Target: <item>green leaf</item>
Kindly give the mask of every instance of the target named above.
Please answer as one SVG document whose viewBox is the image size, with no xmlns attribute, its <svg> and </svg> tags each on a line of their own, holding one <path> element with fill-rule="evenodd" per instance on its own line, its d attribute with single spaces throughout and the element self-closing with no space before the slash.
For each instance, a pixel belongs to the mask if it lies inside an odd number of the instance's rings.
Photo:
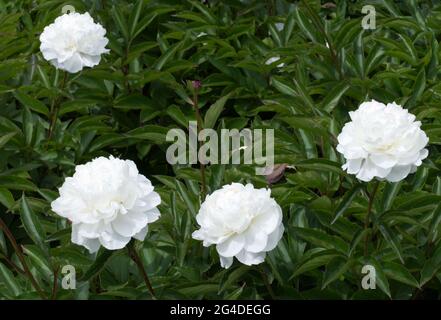
<svg viewBox="0 0 441 320">
<path fill-rule="evenodd" d="M 362 239 L 366 239 L 365 238 L 370 231 L 370 229 L 368 229 L 362 228 L 364 229 L 360 229 L 356 234 L 355 233 L 352 240 L 350 244 L 350 247 L 348 255 L 351 256 L 352 256 L 352 254 Z"/>
<path fill-rule="evenodd" d="M 4 135 L 0 137 L 0 148 L 1 148 L 13 137 L 18 133 L 16 132 L 9 132 L 11 133 L 4 134 Z"/>
<path fill-rule="evenodd" d="M 420 287 L 418 282 L 409 271 L 406 267 L 397 263 L 391 262 L 384 262 L 383 265 L 384 269 L 383 270 L 385 274 L 388 278 L 393 279 L 402 283 L 418 288 Z"/>
<path fill-rule="evenodd" d="M 176 186 L 179 194 L 185 203 L 190 212 L 191 212 L 192 216 L 196 216 L 197 212 L 195 203 L 194 202 L 191 198 L 189 194 L 187 189 L 183 183 L 177 180 L 176 181 Z"/>
<path fill-rule="evenodd" d="M 138 22 L 140 16 L 142 11 L 144 0 L 138 0 L 135 5 L 129 20 L 130 28 L 130 38 L 133 39 Z"/>
<path fill-rule="evenodd" d="M 153 102 L 148 98 L 140 94 L 132 94 L 127 96 L 121 97 L 119 98 L 114 101 L 114 107 L 120 109 L 128 110 L 141 109 L 148 107 L 154 108 L 155 107 Z"/>
<path fill-rule="evenodd" d="M 221 283 L 221 286 L 219 290 L 219 294 L 227 290 L 239 280 L 240 280 L 243 275 L 250 271 L 250 267 L 246 266 L 240 266 L 229 274 L 225 282 Z"/>
<path fill-rule="evenodd" d="M 87 255 L 85 255 L 77 248 L 62 246 L 64 247 L 60 247 L 52 249 L 51 250 L 51 254 L 56 258 L 65 261 L 70 264 L 75 265 L 83 266 L 87 266 L 91 265 L 92 261 Z M 66 229 L 68 232 L 68 236 L 70 236 L 71 231 L 69 230 L 71 229 Z"/>
<path fill-rule="evenodd" d="M 35 124 L 33 115 L 32 114 L 29 109 L 29 108 L 25 107 L 22 111 L 22 122 L 23 130 L 25 138 L 26 145 L 30 146 L 32 143 L 34 136 L 34 128 Z"/>
<path fill-rule="evenodd" d="M 338 256 L 338 257 L 333 258 L 327 265 L 325 273 L 323 279 L 323 281 L 321 289 L 325 289 L 328 285 L 342 276 L 350 266 L 350 261 L 342 257 Z"/>
<path fill-rule="evenodd" d="M 412 94 L 409 100 L 407 101 L 406 106 L 407 108 L 411 108 L 416 106 L 416 103 L 420 100 L 426 86 L 426 80 L 425 69 L 421 68 L 416 78 L 414 85 L 412 89 Z"/>
<path fill-rule="evenodd" d="M 323 126 L 322 126 L 320 122 L 322 122 L 323 118 L 307 116 L 298 116 L 294 117 L 284 117 L 280 119 L 287 123 L 292 127 L 297 129 L 301 129 L 322 135 L 328 135 L 329 133 L 327 129 Z"/>
<path fill-rule="evenodd" d="M 387 296 L 391 298 L 391 294 L 388 280 L 384 272 L 383 273 L 383 269 L 376 259 L 372 258 L 369 258 L 365 264 L 366 265 L 372 265 L 375 269 L 376 280 L 376 284 Z"/>
<path fill-rule="evenodd" d="M 16 91 L 14 94 L 17 100 L 18 100 L 25 106 L 29 108 L 29 109 L 47 116 L 49 115 L 49 110 L 46 105 L 42 102 L 32 97 L 25 93 L 20 91 Z"/>
<path fill-rule="evenodd" d="M 436 238 L 437 234 L 437 231 L 441 221 L 441 202 L 433 211 L 432 218 L 430 222 L 428 234 L 428 237 L 429 241 L 433 242 Z"/>
<path fill-rule="evenodd" d="M 37 191 L 37 188 L 33 183 L 26 179 L 21 177 L 15 176 L 0 176 L 0 186 L 11 190 L 28 191 Z"/>
<path fill-rule="evenodd" d="M 181 110 L 178 106 L 174 105 L 170 105 L 167 110 L 167 114 L 177 123 L 182 126 L 182 127 L 187 128 L 189 124 L 188 124 L 190 119 L 186 117 L 186 116 Z"/>
<path fill-rule="evenodd" d="M 194 298 L 200 297 L 211 293 L 217 293 L 218 291 L 218 284 L 197 284 L 199 285 L 195 285 L 177 289 L 179 292 L 186 296 Z"/>
<path fill-rule="evenodd" d="M 221 113 L 227 101 L 231 95 L 231 93 L 224 96 L 219 99 L 213 104 L 211 105 L 205 115 L 204 124 L 204 128 L 214 128 L 215 124 Z"/>
<path fill-rule="evenodd" d="M 339 204 L 336 210 L 335 216 L 331 223 L 332 224 L 345 212 L 362 188 L 363 186 L 362 184 L 358 184 L 353 187 L 347 192 L 345 194 L 342 200 Z"/>
<path fill-rule="evenodd" d="M 303 228 L 293 227 L 293 233 L 297 236 L 307 241 L 316 246 L 327 249 L 335 249 L 345 254 L 348 252 L 349 246 L 345 241 L 340 238 L 336 236 L 332 236 L 319 229 Z"/>
<path fill-rule="evenodd" d="M 127 138 L 120 134 L 112 133 L 108 133 L 110 134 L 105 134 L 95 139 L 90 146 L 89 151 L 92 152 L 97 151 L 104 148 L 105 147 L 116 144 L 127 139 Z"/>
<path fill-rule="evenodd" d="M 387 182 L 383 192 L 381 203 L 381 212 L 383 213 L 391 208 L 391 207 L 396 196 L 401 188 L 402 182 L 398 182 L 394 183 Z"/>
<path fill-rule="evenodd" d="M 161 126 L 151 125 L 145 125 L 147 126 L 139 127 L 126 133 L 126 137 L 130 138 L 146 140 L 149 140 L 157 144 L 161 144 L 166 142 L 166 136 L 168 131 L 167 128 Z"/>
<path fill-rule="evenodd" d="M 317 37 L 318 36 L 314 33 L 315 29 L 313 25 L 304 15 L 300 10 L 296 7 L 293 12 L 294 12 L 294 17 L 301 30 L 310 40 L 314 42 L 318 42 Z"/>
<path fill-rule="evenodd" d="M 339 163 L 330 160 L 324 159 L 307 159 L 309 160 L 304 160 L 296 163 L 295 166 L 306 169 L 327 172 L 331 172 L 329 171 L 339 174 L 343 174 L 343 171 L 342 171 Z"/>
<path fill-rule="evenodd" d="M 0 203 L 4 205 L 7 209 L 11 209 L 14 206 L 15 202 L 15 201 L 12 194 L 8 189 L 1 187 L 0 188 Z"/>
<path fill-rule="evenodd" d="M 271 78 L 271 85 L 277 89 L 280 92 L 289 96 L 294 96 L 294 97 L 298 96 L 298 95 L 294 88 L 280 77 L 277 77 L 275 76 Z"/>
<path fill-rule="evenodd" d="M 142 18 L 142 19 L 137 25 L 136 30 L 133 31 L 131 36 L 132 40 L 136 38 L 144 29 L 148 27 L 153 20 L 157 17 L 157 15 L 154 11 L 153 13 L 151 13 Z"/>
<path fill-rule="evenodd" d="M 30 245 L 25 245 L 27 246 L 23 246 L 24 253 L 29 257 L 31 261 L 33 266 L 35 266 L 46 279 L 51 280 L 52 276 L 52 272 L 51 268 L 50 263 L 45 255 L 45 253 L 38 248 L 38 247 Z"/>
<path fill-rule="evenodd" d="M 210 190 L 214 191 L 218 189 L 222 186 L 222 182 L 224 177 L 225 171 L 225 166 L 221 164 L 215 164 L 210 166 L 210 177 L 209 182 Z"/>
<path fill-rule="evenodd" d="M 14 277 L 11 271 L 9 271 L 0 261 L 0 278 L 12 295 L 16 297 L 21 294 L 22 291 L 18 283 Z"/>
<path fill-rule="evenodd" d="M 177 43 L 169 48 L 154 64 L 154 70 L 159 71 L 161 71 L 164 65 L 171 60 L 175 56 L 176 52 L 180 49 L 183 44 L 184 39 L 182 41 Z"/>
<path fill-rule="evenodd" d="M 96 101 L 89 99 L 76 99 L 74 100 L 65 102 L 60 105 L 59 116 L 72 112 L 79 112 L 85 110 L 86 110 L 91 107 L 94 107 L 97 103 Z"/>
<path fill-rule="evenodd" d="M 293 278 L 302 274 L 309 271 L 314 270 L 322 266 L 327 264 L 334 258 L 338 256 L 335 252 L 327 250 L 325 250 L 318 253 L 314 254 L 300 262 L 298 266 L 294 271 L 293 275 L 291 276 L 290 280 Z"/>
<path fill-rule="evenodd" d="M 100 272 L 105 266 L 108 261 L 115 251 L 111 250 L 103 249 L 98 255 L 96 259 L 93 264 L 89 267 L 81 278 L 81 281 L 86 281 L 90 279 Z"/>
<path fill-rule="evenodd" d="M 119 6 L 113 6 L 111 10 L 111 15 L 112 13 L 113 18 L 120 30 L 126 41 L 129 39 L 129 32 L 126 20 L 125 19 L 122 14 L 120 8 L 119 10 Z"/>
<path fill-rule="evenodd" d="M 199 1 L 189 1 L 192 5 L 196 7 L 206 18 L 208 24 L 212 24 L 215 25 L 217 24 L 217 20 L 216 17 L 212 14 L 208 8 L 209 7 L 204 5 Z"/>
<path fill-rule="evenodd" d="M 332 112 L 337 105 L 341 98 L 346 92 L 350 87 L 350 85 L 344 82 L 342 82 L 329 91 L 329 92 L 325 97 L 322 102 L 321 107 L 321 109 L 323 109 L 327 112 Z"/>
<path fill-rule="evenodd" d="M 439 242 L 433 254 L 430 258 L 426 260 L 421 271 L 420 282 L 419 281 L 420 287 L 424 285 L 432 279 L 441 268 L 441 242 Z"/>
<path fill-rule="evenodd" d="M 281 36 L 273 23 L 269 23 L 268 28 L 271 35 L 277 47 L 281 47 L 282 45 L 282 40 Z"/>
<path fill-rule="evenodd" d="M 396 254 L 397 256 L 404 265 L 404 261 L 402 256 L 401 251 L 399 244 L 397 240 L 393 235 L 389 229 L 384 225 L 379 225 L 379 229 L 386 241 L 391 247 Z"/>
<path fill-rule="evenodd" d="M 20 203 L 20 214 L 23 225 L 28 235 L 40 248 L 45 249 L 44 241 L 45 237 L 45 233 L 40 221 L 38 217 L 32 210 L 29 206 L 28 201 L 23 193 Z"/>
</svg>

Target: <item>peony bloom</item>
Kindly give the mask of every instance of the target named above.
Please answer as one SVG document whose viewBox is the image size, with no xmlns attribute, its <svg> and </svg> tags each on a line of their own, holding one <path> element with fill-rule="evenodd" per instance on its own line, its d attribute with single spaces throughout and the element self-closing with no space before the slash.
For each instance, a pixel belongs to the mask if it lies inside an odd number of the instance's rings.
<svg viewBox="0 0 441 320">
<path fill-rule="evenodd" d="M 43 32 L 40 36 L 41 43 L 40 48 L 44 58 L 57 68 L 67 71 L 71 73 L 75 73 L 83 69 L 83 67 L 92 67 L 100 63 L 101 54 L 109 52 L 105 47 L 109 40 L 105 37 L 106 31 L 100 24 L 95 23 L 87 11 L 85 14 L 73 13 L 65 14 L 57 18 L 55 22 L 45 27 Z"/>
<path fill-rule="evenodd" d="M 143 241 L 145 237 L 149 223 L 153 222 L 159 218 L 160 214 L 157 208 L 161 201 L 160 196 L 156 193 L 150 181 L 144 176 L 139 173 L 134 162 L 115 158 L 111 156 L 109 158 L 99 157 L 83 165 L 76 166 L 73 177 L 68 177 L 59 190 L 60 197 L 52 202 L 52 210 L 59 215 L 68 219 L 72 222 L 72 233 L 71 238 L 72 242 L 85 247 L 92 253 L 97 251 L 101 245 L 110 250 L 122 249 L 133 238 Z"/>
<path fill-rule="evenodd" d="M 376 177 L 381 180 L 385 179 L 391 182 L 396 182 L 402 180 L 410 173 L 415 172 L 417 168 L 428 155 L 428 150 L 424 148 L 428 142 L 428 136 L 420 129 L 421 121 L 415 121 L 415 116 L 395 103 L 384 104 L 373 100 L 361 104 L 358 110 L 349 113 L 352 121 L 346 123 L 338 137 L 338 143 L 337 150 L 344 155 L 347 161 L 342 168 L 351 174 L 355 174 L 358 179 L 368 182 Z"/>
<path fill-rule="evenodd" d="M 267 189 L 254 189 L 252 184 L 243 185 L 238 182 L 225 186 L 209 195 L 203 203 L 196 218 L 200 228 L 192 234 L 194 239 L 201 240 L 206 247 L 215 244 L 220 257 L 221 267 L 230 268 L 234 256 L 242 263 L 248 265 L 255 265 L 263 262 L 267 251 L 274 249 L 281 238 L 284 230 L 282 222 L 282 209 L 270 195 L 271 191 Z"/>
</svg>

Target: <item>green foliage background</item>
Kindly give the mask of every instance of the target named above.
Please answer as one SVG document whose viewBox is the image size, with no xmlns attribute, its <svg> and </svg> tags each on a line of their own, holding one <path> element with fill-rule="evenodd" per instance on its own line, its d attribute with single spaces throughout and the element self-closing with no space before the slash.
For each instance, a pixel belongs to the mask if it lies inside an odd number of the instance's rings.
<svg viewBox="0 0 441 320">
<path fill-rule="evenodd" d="M 42 293 L 38 293 L 32 285 L 17 252 L 5 233 L 0 231 L 0 299 L 37 299 L 41 297 L 61 299 L 151 299 L 139 272 L 126 250 L 111 252 L 101 249 L 97 255 L 90 255 L 84 248 L 71 244 L 69 223 L 50 211 L 50 205 L 65 177 L 72 174 L 75 164 L 84 163 L 98 156 L 110 154 L 135 161 L 141 173 L 151 179 L 162 198 L 161 218 L 150 227 L 146 241 L 135 244 L 159 299 L 233 299 L 285 298 L 296 299 L 383 299 L 440 298 L 441 238 L 440 234 L 441 204 L 440 154 L 441 132 L 440 38 L 441 2 L 408 0 L 342 1 L 225 0 L 209 2 L 168 0 L 113 1 L 107 0 L 61 1 L 0 0 L 0 215 L 23 250 L 23 256 Z M 282 179 L 271 186 L 273 196 L 283 208 L 285 231 L 282 241 L 260 267 L 247 267 L 235 262 L 229 270 L 221 269 L 215 248 L 205 248 L 191 237 L 200 200 L 200 172 L 197 166 L 170 166 L 164 157 L 168 144 L 164 137 L 169 128 L 186 128 L 188 121 L 196 119 L 191 104 L 192 94 L 187 85 L 188 80 L 202 80 L 199 101 L 206 127 L 223 128 L 275 128 L 276 163 L 288 163 L 292 168 L 286 170 Z M 385 102 L 397 101 L 416 115 L 430 139 L 429 156 L 415 174 L 396 184 L 381 182 L 374 197 L 375 181 L 364 185 L 340 170 L 343 158 L 335 151 L 336 137 L 351 111 L 363 101 L 372 98 Z M 88 12 L 107 29 L 111 53 L 104 56 L 99 66 L 66 77 L 46 62 L 39 51 L 39 33 L 61 13 L 62 6 L 73 5 L 78 12 Z M 264 177 L 255 175 L 252 166 L 214 165 L 206 167 L 209 193 L 230 182 L 251 182 L 257 187 L 267 187 Z M 68 264 L 75 266 L 77 273 L 77 290 L 61 290 L 61 267 Z M 363 290 L 361 267 L 365 264 L 376 266 L 377 290 Z M 361 29 L 362 7 L 368 3 L 376 8 L 376 30 Z M 372 201 L 371 221 L 365 224 L 370 197 Z M 282 58 L 269 66 L 264 62 L 276 55 Z M 50 137 L 48 133 L 54 115 L 54 130 Z"/>
</svg>

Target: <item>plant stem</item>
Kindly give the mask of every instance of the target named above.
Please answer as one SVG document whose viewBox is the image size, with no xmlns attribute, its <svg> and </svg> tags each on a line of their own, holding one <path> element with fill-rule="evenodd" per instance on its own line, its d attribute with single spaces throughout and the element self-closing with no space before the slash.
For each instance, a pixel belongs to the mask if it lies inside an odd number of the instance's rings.
<svg viewBox="0 0 441 320">
<path fill-rule="evenodd" d="M 276 300 L 277 298 L 273 291 L 271 286 L 268 280 L 267 274 L 265 272 L 261 266 L 258 266 L 257 269 L 260 274 L 261 274 L 262 278 L 263 281 L 272 300 Z"/>
<path fill-rule="evenodd" d="M 193 102 L 193 106 L 194 106 L 197 123 L 197 135 L 199 138 L 199 133 L 203 128 L 203 123 L 198 104 L 198 88 L 194 88 Z M 199 160 L 200 164 L 201 184 L 201 200 L 203 201 L 205 198 L 207 191 L 206 183 L 205 170 L 205 165 L 201 162 Z"/>
<path fill-rule="evenodd" d="M 21 274 L 25 274 L 24 270 L 23 270 L 18 266 L 11 260 L 6 256 L 6 253 L 3 253 L 3 258 L 8 265 L 14 269 L 19 273 Z"/>
<path fill-rule="evenodd" d="M 57 267 L 54 269 L 53 276 L 54 280 L 53 285 L 51 297 L 51 300 L 55 300 L 56 298 L 58 287 L 58 277 L 59 267 Z"/>
<path fill-rule="evenodd" d="M 366 215 L 364 229 L 366 230 L 369 228 L 370 220 L 372 209 L 373 204 L 376 193 L 380 182 L 377 180 L 374 185 L 373 188 L 372 192 L 370 193 L 369 198 L 368 209 Z M 368 255 L 368 243 L 370 239 L 369 233 L 366 233 L 364 241 L 364 256 L 367 257 Z"/>
<path fill-rule="evenodd" d="M 143 277 L 145 283 L 153 299 L 156 299 L 156 296 L 150 281 L 146 272 L 143 264 L 134 246 L 133 239 L 127 246 L 131 259 L 134 261 Z"/>
<path fill-rule="evenodd" d="M 61 95 L 59 93 L 56 98 L 54 100 L 51 106 L 50 115 L 50 123 L 48 135 L 48 139 L 51 139 L 53 134 L 58 116 L 61 99 Z M 64 71 L 63 78 L 60 87 L 60 91 L 64 90 L 67 80 L 67 73 L 68 72 Z"/>
<path fill-rule="evenodd" d="M 41 298 L 45 299 L 47 298 L 45 294 L 40 287 L 30 271 L 25 260 L 21 247 L 18 245 L 12 233 L 9 229 L 4 221 L 0 218 L 0 227 L 3 231 L 11 243 L 16 253 L 18 258 L 22 264 L 23 270 L 28 277 L 32 285 L 37 292 L 40 296 Z"/>
</svg>

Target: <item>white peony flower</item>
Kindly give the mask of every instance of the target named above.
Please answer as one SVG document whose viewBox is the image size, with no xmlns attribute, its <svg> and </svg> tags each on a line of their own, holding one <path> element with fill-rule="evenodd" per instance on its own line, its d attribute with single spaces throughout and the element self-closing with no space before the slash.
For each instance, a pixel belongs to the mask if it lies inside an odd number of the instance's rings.
<svg viewBox="0 0 441 320">
<path fill-rule="evenodd" d="M 215 191 L 203 202 L 196 218 L 200 228 L 192 234 L 194 239 L 201 240 L 206 247 L 215 244 L 220 257 L 221 267 L 230 268 L 234 256 L 242 263 L 248 265 L 260 264 L 264 261 L 267 251 L 274 249 L 281 238 L 284 230 L 282 222 L 282 210 L 275 200 L 270 197 L 271 190 L 265 189 L 254 189 L 252 184 L 243 185 L 239 183 L 233 183 Z"/>
<path fill-rule="evenodd" d="M 52 210 L 59 215 L 68 219 L 72 222 L 72 233 L 71 238 L 72 242 L 85 247 L 92 253 L 97 251 L 101 245 L 110 250 L 122 249 L 133 238 L 143 241 L 150 223 L 155 221 L 161 216 L 157 207 L 161 201 L 160 197 L 148 179 L 139 173 L 135 163 L 129 160 L 122 160 L 109 156 L 111 158 L 99 157 L 83 165 L 76 166 L 73 177 L 68 177 L 59 190 L 60 197 L 52 202 Z"/>
<path fill-rule="evenodd" d="M 43 32 L 40 36 L 41 43 L 40 48 L 44 58 L 57 68 L 73 73 L 80 71 L 85 67 L 92 67 L 100 63 L 101 54 L 110 52 L 105 47 L 109 40 L 105 37 L 106 31 L 100 24 L 94 22 L 89 13 L 80 14 L 75 12 L 66 14 L 56 18 L 55 22 L 45 27 Z"/>
<path fill-rule="evenodd" d="M 415 121 L 415 116 L 395 103 L 384 104 L 373 100 L 361 104 L 358 110 L 349 113 L 352 121 L 346 123 L 338 137 L 338 143 L 337 150 L 344 155 L 347 161 L 342 168 L 351 174 L 355 174 L 358 179 L 368 182 L 375 177 L 381 180 L 385 179 L 391 182 L 396 182 L 402 180 L 410 173 L 415 172 L 417 168 L 428 155 L 428 150 L 424 148 L 428 142 L 428 136 L 420 129 L 421 121 Z"/>
</svg>

